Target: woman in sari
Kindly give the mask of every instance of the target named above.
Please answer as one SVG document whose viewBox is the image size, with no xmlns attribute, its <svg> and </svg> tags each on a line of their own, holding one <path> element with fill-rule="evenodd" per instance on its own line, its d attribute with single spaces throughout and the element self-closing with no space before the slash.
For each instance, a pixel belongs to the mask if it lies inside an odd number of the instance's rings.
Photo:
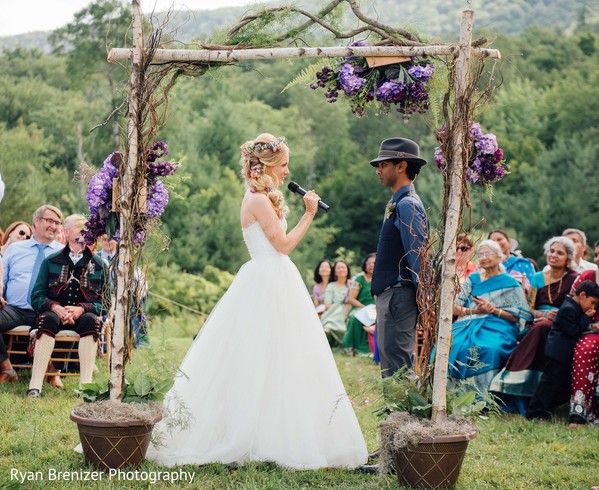
<svg viewBox="0 0 599 490">
<path fill-rule="evenodd" d="M 526 406 L 535 392 L 541 377 L 544 363 L 544 352 L 547 337 L 559 308 L 570 291 L 578 274 L 569 268 L 575 252 L 575 247 L 572 241 L 566 237 L 558 236 L 550 239 L 543 245 L 549 269 L 537 272 L 532 278 L 529 299 L 533 316 L 532 326 L 524 332 L 524 336 L 508 360 L 504 369 L 493 380 L 490 390 L 499 393 L 505 405 L 504 410 L 510 412 L 518 410 L 522 414 L 526 414 Z"/>
<path fill-rule="evenodd" d="M 572 389 L 570 403 L 569 421 L 572 428 L 588 423 L 594 426 L 599 426 L 599 309 L 591 322 L 592 333 L 585 334 L 576 344 L 573 358 Z M 599 274 L 591 269 L 582 272 L 573 285 L 574 291 L 583 280 L 595 280 L 599 285 Z"/>
<path fill-rule="evenodd" d="M 376 256 L 375 252 L 367 255 L 362 264 L 362 273 L 358 274 L 352 282 L 349 293 L 348 302 L 352 307 L 347 324 L 347 329 L 343 339 L 342 348 L 346 353 L 354 355 L 370 355 L 372 351 L 369 338 L 370 335 L 365 328 L 370 328 L 374 321 L 367 325 L 357 318 L 354 314 L 370 305 L 374 305 L 374 298 L 371 292 L 371 284 Z"/>
<path fill-rule="evenodd" d="M 511 245 L 512 241 L 506 232 L 500 229 L 495 229 L 489 233 L 488 238 L 498 243 L 504 256 L 506 257 L 502 263 L 506 272 L 516 278 L 522 285 L 524 287 L 525 293 L 528 293 L 530 288 L 530 282 L 535 272 L 533 264 L 527 259 L 519 256 L 512 253 Z"/>
<path fill-rule="evenodd" d="M 478 253 L 480 272 L 472 272 L 466 279 L 457 298 L 453 313 L 461 317 L 453 325 L 453 339 L 449 358 L 451 380 L 472 378 L 479 391 L 487 391 L 492 379 L 504 365 L 516 345 L 520 319 L 528 321 L 531 317 L 523 290 L 517 280 L 505 272 L 501 263 L 505 257 L 497 243 L 491 240 L 484 240 L 479 244 Z"/>
</svg>

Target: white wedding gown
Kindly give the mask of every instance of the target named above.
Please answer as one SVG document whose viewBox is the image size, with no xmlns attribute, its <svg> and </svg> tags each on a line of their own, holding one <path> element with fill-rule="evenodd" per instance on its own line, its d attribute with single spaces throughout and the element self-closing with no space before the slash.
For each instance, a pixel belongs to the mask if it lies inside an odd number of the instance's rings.
<svg viewBox="0 0 599 490">
<path fill-rule="evenodd" d="M 276 251 L 265 235 L 259 223 L 255 222 L 242 231 L 252 259 L 242 266 L 230 287 L 213 310 L 182 362 L 173 387 L 164 401 L 172 415 L 187 409 L 191 416 L 189 428 L 167 431 L 168 418 L 154 428 L 164 435 L 163 444 L 149 447 L 148 458 L 167 466 L 216 462 L 241 464 L 251 461 L 269 461 L 292 469 L 314 469 L 326 467 L 355 468 L 367 462 L 367 449 L 351 403 L 345 391 L 328 343 L 308 292 L 296 267 L 288 257 Z"/>
</svg>

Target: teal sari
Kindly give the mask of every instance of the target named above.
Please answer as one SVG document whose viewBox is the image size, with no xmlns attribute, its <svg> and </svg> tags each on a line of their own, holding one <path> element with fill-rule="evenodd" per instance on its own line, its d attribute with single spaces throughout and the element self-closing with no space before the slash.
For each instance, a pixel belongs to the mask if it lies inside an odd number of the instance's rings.
<svg viewBox="0 0 599 490">
<path fill-rule="evenodd" d="M 519 323 L 506 320 L 492 314 L 465 315 L 453 324 L 453 332 L 452 345 L 449 357 L 450 368 L 449 377 L 456 379 L 473 378 L 481 390 L 487 391 L 492 378 L 504 365 L 516 345 L 519 331 Z M 517 318 L 527 321 L 532 318 L 523 290 L 519 282 L 508 274 L 502 273 L 482 281 L 479 271 L 469 274 L 457 298 L 456 304 L 468 308 L 477 308 L 471 296 L 476 296 L 492 303 L 499 309 L 508 312 Z"/>
</svg>

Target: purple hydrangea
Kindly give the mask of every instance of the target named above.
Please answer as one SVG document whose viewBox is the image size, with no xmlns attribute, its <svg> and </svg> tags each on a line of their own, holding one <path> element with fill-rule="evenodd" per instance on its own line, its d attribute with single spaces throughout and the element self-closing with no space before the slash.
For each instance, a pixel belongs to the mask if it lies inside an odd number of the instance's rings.
<svg viewBox="0 0 599 490">
<path fill-rule="evenodd" d="M 158 180 L 149 189 L 147 203 L 147 215 L 152 218 L 157 218 L 163 213 L 164 209 L 167 204 L 169 199 L 168 192 L 162 181 Z"/>
<path fill-rule="evenodd" d="M 408 69 L 408 74 L 412 77 L 417 79 L 421 82 L 428 82 L 433 75 L 435 68 L 433 64 L 427 64 L 425 65 L 414 65 Z"/>
<path fill-rule="evenodd" d="M 498 147 L 496 134 L 490 133 L 484 134 L 479 124 L 475 122 L 469 122 L 469 137 L 472 143 L 470 158 L 465 176 L 466 180 L 470 183 L 478 183 L 488 186 L 493 183 L 500 181 L 508 172 L 503 158 L 504 154 L 502 149 Z M 446 170 L 446 159 L 440 147 L 435 148 L 435 162 L 440 169 Z M 444 127 L 438 131 L 436 137 L 441 144 L 446 136 L 446 128 Z"/>
<path fill-rule="evenodd" d="M 473 140 L 477 140 L 481 138 L 482 138 L 483 134 L 480 124 L 476 122 L 471 122 L 470 127 L 469 134 L 471 139 Z"/>
<path fill-rule="evenodd" d="M 118 168 L 122 162 L 123 156 L 121 152 L 113 152 L 107 157 L 103 163 L 103 168 L 113 180 L 115 178 L 118 176 Z"/>
<path fill-rule="evenodd" d="M 86 196 L 88 203 L 90 213 L 94 214 L 97 213 L 101 206 L 105 205 L 112 197 L 112 179 L 105 167 L 104 167 L 90 179 Z"/>
<path fill-rule="evenodd" d="M 398 97 L 402 91 L 405 91 L 405 84 L 398 84 L 392 81 L 388 81 L 379 86 L 376 91 L 376 96 L 377 100 L 384 102 L 394 102 Z"/>
<path fill-rule="evenodd" d="M 340 72 L 339 79 L 339 84 L 341 88 L 347 96 L 352 96 L 356 94 L 364 87 L 366 80 L 356 75 L 355 74 L 354 67 L 349 63 L 345 63 L 342 67 Z"/>
<path fill-rule="evenodd" d="M 86 196 L 89 206 L 90 216 L 86 222 L 83 234 L 87 244 L 92 245 L 100 235 L 106 233 L 107 222 L 112 220 L 116 216 L 112 210 L 112 193 L 113 179 L 117 177 L 119 168 L 122 163 L 123 155 L 119 152 L 114 152 L 105 159 L 103 166 L 90 180 Z M 158 218 L 163 212 L 168 202 L 168 191 L 160 179 L 173 174 L 178 170 L 180 164 L 176 162 L 160 161 L 155 161 L 169 153 L 165 142 L 159 141 L 147 152 L 146 167 L 146 178 L 148 188 L 147 211 L 145 215 L 139 215 L 136 219 L 134 234 L 134 243 L 145 243 L 148 227 L 151 219 Z M 119 242 L 120 235 L 118 218 L 116 228 L 112 238 Z"/>
<path fill-rule="evenodd" d="M 496 137 L 493 133 L 489 133 L 484 135 L 479 139 L 475 143 L 475 147 L 479 153 L 493 155 L 497 152 L 498 146 Z"/>
</svg>

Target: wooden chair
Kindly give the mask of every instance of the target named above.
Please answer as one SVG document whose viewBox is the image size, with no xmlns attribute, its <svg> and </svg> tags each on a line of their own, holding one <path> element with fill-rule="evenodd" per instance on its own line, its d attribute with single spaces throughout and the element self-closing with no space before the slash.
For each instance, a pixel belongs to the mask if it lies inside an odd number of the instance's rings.
<svg viewBox="0 0 599 490">
<path fill-rule="evenodd" d="M 80 338 L 76 332 L 71 330 L 61 330 L 55 337 L 56 343 L 50 360 L 57 366 L 67 364 L 67 366 L 79 362 L 78 353 L 78 348 L 72 345 L 78 342 Z M 30 330 L 30 326 L 24 325 L 12 329 L 2 334 L 8 337 L 8 341 L 6 346 L 9 357 L 18 355 L 27 356 L 27 351 L 31 337 L 38 331 L 34 329 Z M 101 330 L 99 347 L 106 360 L 107 369 L 110 367 L 110 351 L 111 347 L 110 342 L 112 330 L 109 322 L 104 322 Z M 17 361 L 12 363 L 14 368 L 32 368 L 31 360 L 28 362 L 21 362 Z M 78 376 L 79 372 L 71 372 L 68 370 L 63 370 L 59 373 L 45 373 L 49 375 L 72 376 Z M 64 357 L 57 357 L 57 353 L 64 353 Z"/>
</svg>

